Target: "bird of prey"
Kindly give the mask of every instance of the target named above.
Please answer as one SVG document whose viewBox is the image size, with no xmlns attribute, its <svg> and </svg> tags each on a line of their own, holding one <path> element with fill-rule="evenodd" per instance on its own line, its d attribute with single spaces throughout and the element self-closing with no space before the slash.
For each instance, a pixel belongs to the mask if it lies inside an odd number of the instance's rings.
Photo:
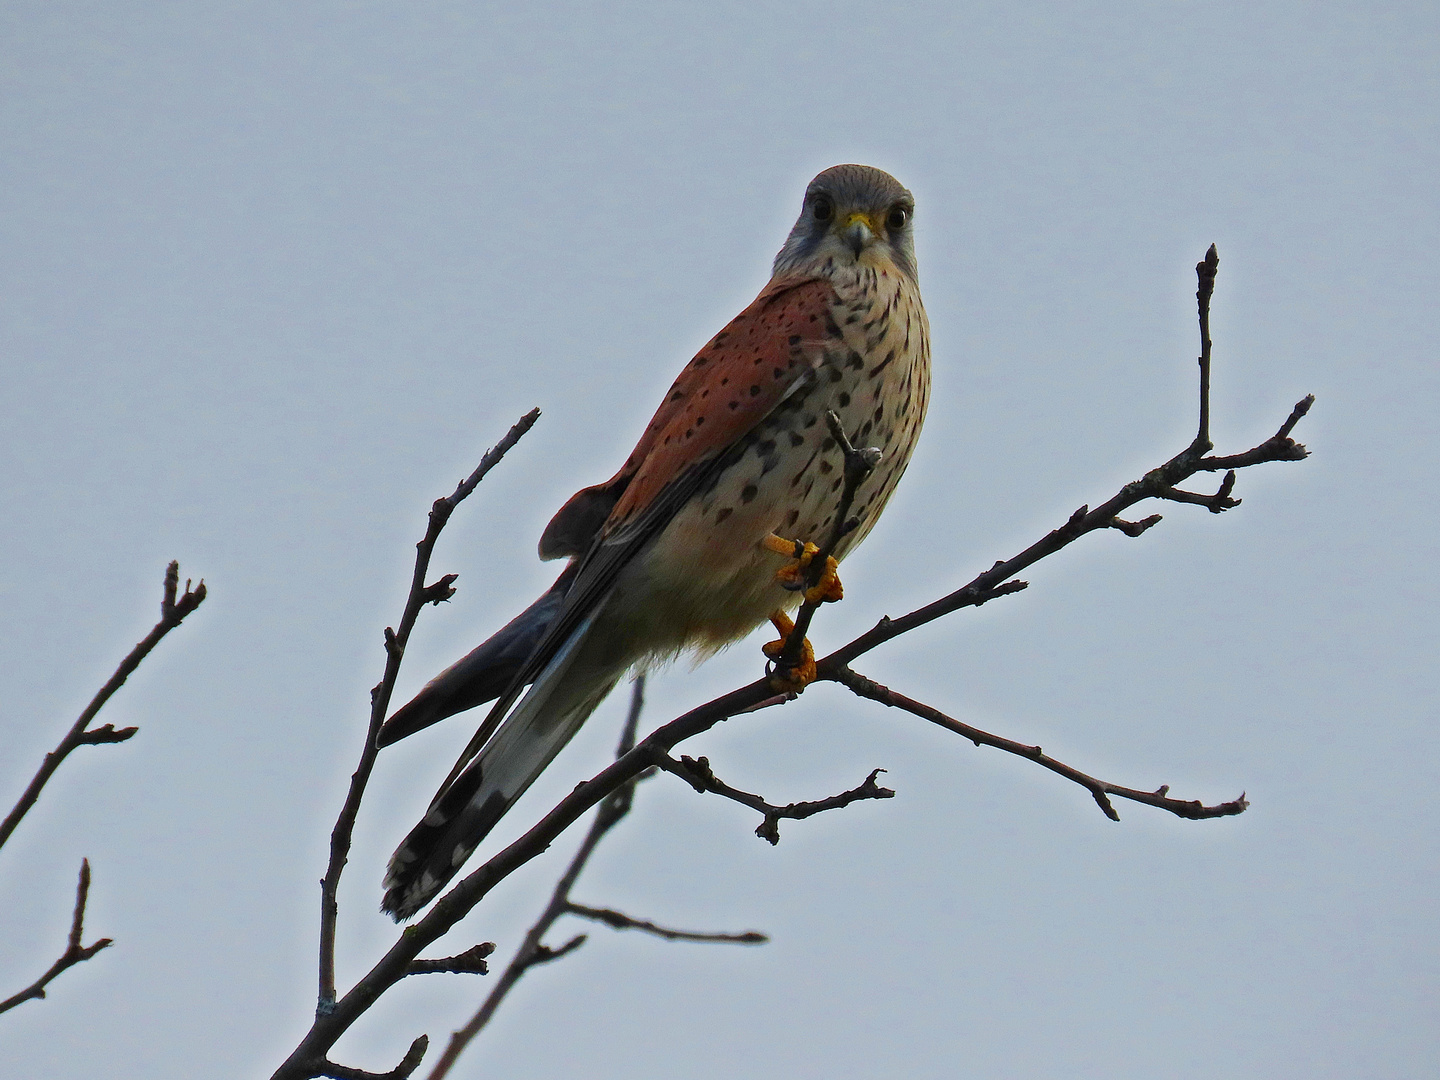
<svg viewBox="0 0 1440 1080">
<path fill-rule="evenodd" d="M 498 698 L 423 818 L 398 847 L 388 866 L 382 909 L 401 922 L 438 894 L 501 817 L 560 750 L 628 669 L 686 652 L 713 653 L 800 600 L 776 580 L 788 546 L 775 537 L 822 543 L 838 511 L 844 453 L 826 427 L 832 410 L 855 446 L 879 448 L 881 461 L 856 492 L 852 511 L 858 522 L 833 552 L 840 559 L 869 533 L 911 457 L 925 415 L 930 387 L 928 325 L 918 288 L 913 243 L 914 198 L 893 176 L 872 167 L 840 164 L 817 175 L 806 189 L 801 212 L 756 300 L 705 345 L 679 374 L 623 466 L 606 482 L 579 490 L 556 514 L 539 541 L 540 558 L 571 560 L 554 585 L 526 611 L 430 683 L 385 723 L 378 740 L 384 746 L 445 717 Z"/>
</svg>

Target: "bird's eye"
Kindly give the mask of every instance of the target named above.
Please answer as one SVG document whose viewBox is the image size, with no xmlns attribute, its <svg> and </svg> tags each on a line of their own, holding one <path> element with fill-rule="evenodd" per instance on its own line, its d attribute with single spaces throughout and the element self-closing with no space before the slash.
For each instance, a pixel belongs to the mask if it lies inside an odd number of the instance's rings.
<svg viewBox="0 0 1440 1080">
<path fill-rule="evenodd" d="M 890 209 L 886 221 L 887 227 L 893 230 L 899 230 L 904 228 L 909 219 L 911 211 L 905 206 L 897 204 Z"/>
<path fill-rule="evenodd" d="M 833 218 L 835 210 L 833 201 L 827 194 L 817 194 L 812 201 L 812 213 L 815 220 L 819 222 L 826 222 Z"/>
</svg>

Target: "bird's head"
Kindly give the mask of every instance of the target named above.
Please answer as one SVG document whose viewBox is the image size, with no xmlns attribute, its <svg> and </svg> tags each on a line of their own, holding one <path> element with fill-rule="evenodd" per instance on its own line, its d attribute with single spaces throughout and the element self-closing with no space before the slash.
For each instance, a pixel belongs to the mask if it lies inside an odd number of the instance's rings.
<svg viewBox="0 0 1440 1080">
<path fill-rule="evenodd" d="M 858 265 L 892 265 L 912 279 L 916 278 L 912 226 L 914 203 L 911 193 L 889 174 L 868 166 L 848 164 L 832 167 L 817 175 L 807 187 L 800 216 L 774 262 L 774 275 L 821 271 L 830 268 Z"/>
</svg>

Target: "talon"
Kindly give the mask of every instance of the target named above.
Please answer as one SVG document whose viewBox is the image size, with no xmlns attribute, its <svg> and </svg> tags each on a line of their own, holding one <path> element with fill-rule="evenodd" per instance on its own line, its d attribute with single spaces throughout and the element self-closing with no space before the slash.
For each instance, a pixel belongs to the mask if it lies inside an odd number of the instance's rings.
<svg viewBox="0 0 1440 1080">
<path fill-rule="evenodd" d="M 802 651 L 800 661 L 792 667 L 776 667 L 770 674 L 771 687 L 778 692 L 797 694 L 818 677 L 818 672 L 813 648 L 807 638 L 802 640 Z M 781 637 L 777 640 L 762 645 L 762 651 L 772 662 L 779 658 L 795 626 L 794 622 L 782 611 L 776 611 L 769 618 Z"/>
<path fill-rule="evenodd" d="M 820 580 L 816 585 L 806 590 L 804 599 L 809 603 L 816 604 L 826 602 L 834 602 L 843 599 L 843 589 L 837 573 L 838 564 L 833 556 L 827 558 L 825 571 Z"/>
<path fill-rule="evenodd" d="M 816 545 L 809 543 L 802 544 L 797 541 L 794 546 L 793 561 L 776 572 L 775 579 L 789 591 L 799 591 L 805 588 L 805 580 L 810 563 L 818 552 Z"/>
<path fill-rule="evenodd" d="M 843 589 L 837 575 L 838 562 L 832 557 L 827 557 L 826 568 L 819 582 L 814 587 L 806 588 L 807 571 L 819 549 L 814 543 L 787 540 L 773 533 L 767 535 L 761 544 L 770 551 L 790 557 L 794 561 L 776 572 L 776 580 L 789 591 L 805 590 L 805 601 L 814 604 L 837 601 L 843 598 Z"/>
</svg>

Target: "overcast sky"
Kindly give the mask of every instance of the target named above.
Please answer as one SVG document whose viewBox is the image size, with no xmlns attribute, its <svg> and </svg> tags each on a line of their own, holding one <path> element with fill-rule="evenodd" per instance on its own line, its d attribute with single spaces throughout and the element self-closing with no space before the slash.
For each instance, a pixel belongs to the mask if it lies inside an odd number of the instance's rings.
<svg viewBox="0 0 1440 1080">
<path fill-rule="evenodd" d="M 836 793 L 881 766 L 898 797 L 786 825 L 776 849 L 753 836 L 754 814 L 660 776 L 596 857 L 576 898 L 689 928 L 768 931 L 763 948 L 671 944 L 596 927 L 580 952 L 529 974 L 455 1077 L 718 1078 L 1410 1078 L 1440 1074 L 1436 470 L 1440 15 L 1433 4 L 875 4 L 83 3 L 0 3 L 0 540 L 0 802 L 9 803 L 118 659 L 153 623 L 166 561 L 207 582 L 212 598 L 155 653 L 101 719 L 141 727 L 131 742 L 77 752 L 0 856 L 0 998 L 32 980 L 62 949 L 80 858 L 94 866 L 88 932 L 117 944 L 0 1020 L 0 1073 L 22 1079 L 267 1077 L 310 1026 L 319 878 L 427 508 L 530 406 L 544 416 L 445 532 L 433 568 L 461 575 L 453 603 L 424 613 L 400 680 L 401 699 L 512 616 L 550 580 L 534 543 L 567 495 L 614 472 L 680 366 L 760 289 L 813 173 L 845 160 L 886 168 L 915 192 L 919 274 L 933 329 L 936 386 L 911 471 L 810 635 L 822 651 L 957 586 L 1178 451 L 1194 433 L 1194 262 L 1216 242 L 1214 433 L 1222 453 L 1261 442 L 1306 392 L 1318 403 L 1296 433 L 1314 456 L 1242 474 L 1231 514 L 1173 505 L 1142 539 L 1096 534 L 1029 572 L 1030 590 L 927 627 L 856 665 L 876 679 L 1117 782 L 1215 802 L 1247 792 L 1254 807 L 1238 819 L 1193 823 L 1130 804 L 1112 824 L 1074 784 L 825 685 L 784 709 L 729 722 L 692 744 L 727 781 L 782 803 Z M 339 980 L 352 983 L 395 937 L 378 908 L 382 867 L 474 729 L 466 715 L 382 754 L 341 893 Z M 422 1030 L 438 1045 L 474 1011 L 490 980 L 447 974 L 394 989 L 337 1047 L 338 1060 L 383 1072 Z M 500 887 L 443 945 L 515 947 L 577 840 L 573 835 Z M 491 851 L 607 760 L 624 710 L 617 694 L 496 832 Z M 759 673 L 759 634 L 697 670 L 679 664 L 652 681 L 652 724 Z"/>
</svg>

